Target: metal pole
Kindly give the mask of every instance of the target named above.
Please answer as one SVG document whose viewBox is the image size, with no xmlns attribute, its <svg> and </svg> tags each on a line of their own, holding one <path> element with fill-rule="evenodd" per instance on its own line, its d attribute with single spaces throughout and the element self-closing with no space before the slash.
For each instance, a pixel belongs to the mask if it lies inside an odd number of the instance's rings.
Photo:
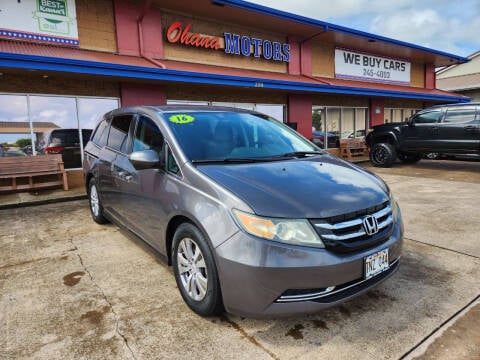
<svg viewBox="0 0 480 360">
<path fill-rule="evenodd" d="M 80 151 L 81 161 L 82 167 L 83 165 L 84 156 L 83 152 L 84 148 L 83 140 L 82 129 L 80 123 L 79 111 L 78 102 L 78 97 L 75 97 L 75 101 L 76 113 L 77 123 L 79 134 Z"/>
<path fill-rule="evenodd" d="M 32 155 L 35 156 L 37 155 L 36 150 L 36 148 L 34 140 L 34 132 L 32 120 L 31 115 L 30 102 L 30 98 L 28 94 L 27 95 L 27 111 L 30 129 L 31 142 L 32 150 Z"/>
</svg>

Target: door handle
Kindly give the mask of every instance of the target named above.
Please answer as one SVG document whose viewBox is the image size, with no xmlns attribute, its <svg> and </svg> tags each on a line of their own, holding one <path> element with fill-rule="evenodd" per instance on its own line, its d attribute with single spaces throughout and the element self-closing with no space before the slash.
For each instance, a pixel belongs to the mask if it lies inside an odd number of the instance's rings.
<svg viewBox="0 0 480 360">
<path fill-rule="evenodd" d="M 127 181 L 125 182 L 129 182 L 133 180 L 133 176 L 129 173 L 125 171 L 121 171 L 119 172 L 118 173 L 118 177 L 121 179 Z"/>
<path fill-rule="evenodd" d="M 475 132 L 477 128 L 478 127 L 470 125 L 465 127 L 464 126 L 464 130 L 467 132 Z"/>
</svg>

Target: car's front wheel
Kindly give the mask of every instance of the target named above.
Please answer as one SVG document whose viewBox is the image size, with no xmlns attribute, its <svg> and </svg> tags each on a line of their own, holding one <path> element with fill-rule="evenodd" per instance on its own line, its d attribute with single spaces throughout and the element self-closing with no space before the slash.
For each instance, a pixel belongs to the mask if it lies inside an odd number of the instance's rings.
<svg viewBox="0 0 480 360">
<path fill-rule="evenodd" d="M 399 153 L 398 156 L 399 159 L 404 163 L 408 164 L 412 164 L 418 162 L 420 159 L 421 161 L 422 156 L 421 154 L 403 153 Z"/>
<path fill-rule="evenodd" d="M 377 167 L 390 167 L 396 159 L 396 150 L 391 144 L 387 143 L 377 143 L 372 146 L 370 153 L 370 160 L 373 165 Z"/>
<path fill-rule="evenodd" d="M 223 310 L 223 305 L 218 275 L 212 251 L 203 234 L 197 227 L 190 223 L 183 223 L 177 229 L 174 235 L 172 247 L 172 264 L 177 285 L 184 300 L 193 311 L 202 316 L 211 316 L 220 314 Z"/>
<path fill-rule="evenodd" d="M 91 178 L 89 182 L 89 190 L 88 194 L 89 200 L 90 210 L 93 220 L 99 224 L 104 224 L 109 221 L 104 217 L 103 212 L 103 208 L 100 197 L 97 184 L 94 178 Z"/>
</svg>

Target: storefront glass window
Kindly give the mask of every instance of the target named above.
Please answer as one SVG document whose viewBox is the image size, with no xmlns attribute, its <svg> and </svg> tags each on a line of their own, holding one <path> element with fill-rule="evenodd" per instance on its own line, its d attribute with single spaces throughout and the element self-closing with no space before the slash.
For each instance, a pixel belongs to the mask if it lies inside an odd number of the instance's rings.
<svg viewBox="0 0 480 360">
<path fill-rule="evenodd" d="M 28 120 L 28 114 L 27 97 L 24 95 L 16 95 L 0 94 L 0 156 L 23 156 L 29 145 L 31 149 L 31 137 L 30 128 Z"/>
<path fill-rule="evenodd" d="M 325 107 L 313 107 L 312 112 L 312 140 L 315 144 L 321 148 L 325 149 L 326 146 L 325 141 L 325 135 L 324 131 L 325 127 L 326 109 Z"/>
<path fill-rule="evenodd" d="M 336 108 L 332 107 L 332 108 L 328 107 L 326 111 L 326 142 L 327 148 L 339 148 L 339 142 L 341 131 L 341 108 Z"/>
<path fill-rule="evenodd" d="M 254 111 L 256 111 L 268 115 L 277 120 L 284 123 L 284 110 L 285 106 L 282 104 L 268 104 L 246 103 L 224 102 L 193 101 L 183 100 L 167 100 L 167 104 L 170 105 L 180 104 L 199 105 L 224 106 Z"/>
<path fill-rule="evenodd" d="M 368 112 L 366 108 L 358 108 L 356 109 L 355 110 L 355 133 L 354 137 L 362 137 L 366 136 L 366 127 L 368 116 L 367 118 Z"/>
<path fill-rule="evenodd" d="M 314 106 L 312 109 L 312 139 L 314 143 L 323 148 L 338 148 L 341 139 L 360 137 L 364 137 L 366 133 L 368 114 L 368 108 L 342 107 L 334 107 Z M 326 137 L 324 129 L 326 129 Z"/>
<path fill-rule="evenodd" d="M 385 108 L 384 111 L 384 123 L 391 123 L 392 121 L 392 109 L 388 108 Z"/>
<path fill-rule="evenodd" d="M 271 104 L 255 104 L 255 111 L 266 114 L 281 122 L 285 121 L 284 120 L 284 107 L 283 105 Z"/>
<path fill-rule="evenodd" d="M 6 143 L 3 147 L 11 152 L 23 150 L 22 156 L 40 154 L 62 154 L 65 168 L 69 169 L 81 167 L 83 151 L 83 147 L 89 140 L 92 130 L 103 113 L 118 107 L 119 103 L 118 99 L 85 97 L 80 98 L 69 96 L 0 94 L 0 143 Z M 13 133 L 16 127 L 19 133 Z"/>
<path fill-rule="evenodd" d="M 342 110 L 341 131 L 341 137 L 342 139 L 355 137 L 354 132 L 355 134 L 355 113 L 354 108 L 343 108 Z"/>
<path fill-rule="evenodd" d="M 414 114 L 418 111 L 418 109 L 406 108 L 385 108 L 384 111 L 384 121 L 385 123 L 394 122 L 403 122 Z"/>
</svg>

